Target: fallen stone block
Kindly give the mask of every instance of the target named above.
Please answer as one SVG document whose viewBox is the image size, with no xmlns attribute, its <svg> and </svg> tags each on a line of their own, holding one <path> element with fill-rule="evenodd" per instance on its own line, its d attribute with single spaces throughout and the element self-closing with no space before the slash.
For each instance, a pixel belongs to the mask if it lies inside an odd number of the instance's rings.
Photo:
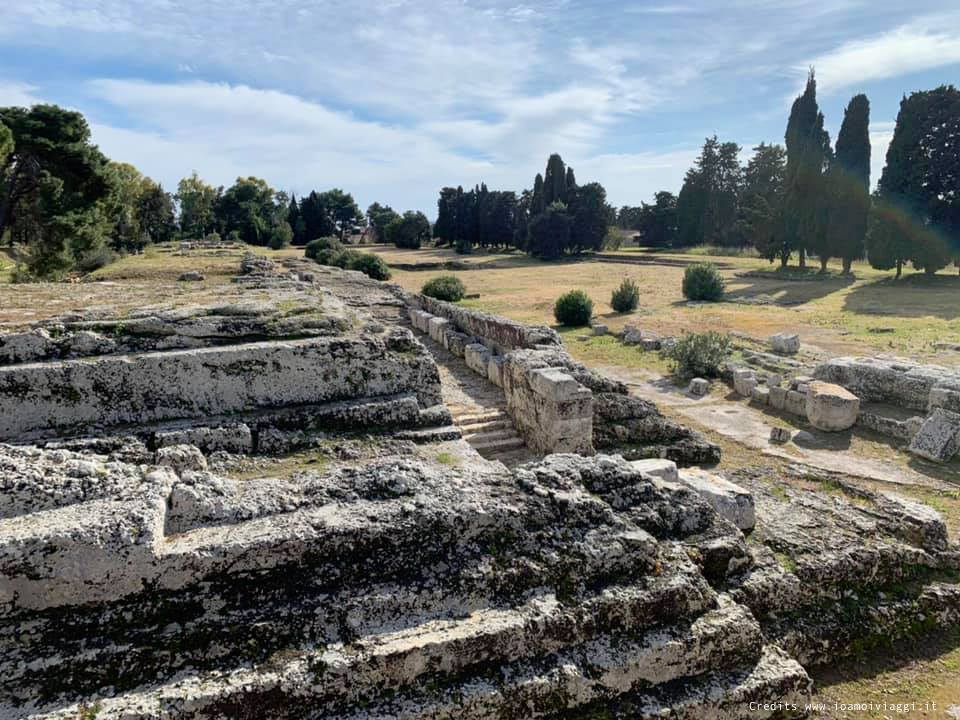
<svg viewBox="0 0 960 720">
<path fill-rule="evenodd" d="M 592 328 L 592 334 L 595 336 L 603 336 L 608 334 L 609 330 L 607 325 L 594 325 Z"/>
<path fill-rule="evenodd" d="M 196 446 L 186 444 L 163 447 L 157 450 L 155 462 L 157 466 L 170 468 L 179 474 L 185 471 L 199 471 L 208 469 L 206 459 Z"/>
<path fill-rule="evenodd" d="M 927 418 L 912 439 L 908 448 L 911 453 L 935 462 L 949 462 L 960 449 L 960 414 L 937 407 Z"/>
<path fill-rule="evenodd" d="M 177 445 L 193 445 L 208 454 L 219 451 L 223 451 L 238 454 L 247 454 L 252 452 L 253 448 L 252 432 L 248 425 L 242 423 L 235 425 L 227 426 L 186 428 L 179 430 L 156 432 L 155 441 L 158 448 Z"/>
<path fill-rule="evenodd" d="M 806 396 L 806 415 L 809 422 L 818 429 L 831 432 L 847 430 L 855 424 L 859 413 L 860 399 L 839 385 L 818 381 L 814 381 L 809 384 Z"/>
<path fill-rule="evenodd" d="M 800 342 L 798 334 L 788 333 L 779 333 L 769 337 L 769 343 L 772 350 L 776 353 L 786 355 L 792 355 L 797 353 L 800 348 Z"/>
<path fill-rule="evenodd" d="M 679 481 L 699 494 L 719 515 L 732 523 L 741 530 L 752 530 L 756 522 L 754 502 L 752 494 L 743 488 L 720 477 L 696 468 L 688 468 L 679 471 Z"/>
<path fill-rule="evenodd" d="M 780 386 L 783 380 L 781 375 L 777 374 L 771 374 L 766 377 L 766 385 L 771 388 Z"/>
<path fill-rule="evenodd" d="M 186 272 L 182 274 L 177 278 L 178 282 L 199 282 L 205 280 L 205 276 L 198 272 Z"/>
<path fill-rule="evenodd" d="M 770 434 L 770 441 L 779 444 L 787 443 L 791 438 L 791 432 L 789 429 L 781 427 L 772 427 Z"/>
<path fill-rule="evenodd" d="M 678 471 L 676 463 L 666 459 L 653 458 L 631 461 L 630 463 L 633 468 L 651 476 L 667 481 L 674 482 L 678 482 Z"/>
<path fill-rule="evenodd" d="M 660 350 L 662 346 L 662 342 L 659 338 L 651 337 L 645 337 L 641 339 L 640 344 L 641 348 L 645 351 L 655 351 Z"/>
<path fill-rule="evenodd" d="M 751 395 L 751 402 L 761 405 L 767 405 L 769 401 L 769 387 L 758 385 L 753 388 Z"/>
<path fill-rule="evenodd" d="M 709 392 L 710 384 L 708 380 L 701 378 L 693 378 L 690 382 L 688 388 L 688 392 L 693 395 L 700 397 L 707 395 Z"/>
</svg>

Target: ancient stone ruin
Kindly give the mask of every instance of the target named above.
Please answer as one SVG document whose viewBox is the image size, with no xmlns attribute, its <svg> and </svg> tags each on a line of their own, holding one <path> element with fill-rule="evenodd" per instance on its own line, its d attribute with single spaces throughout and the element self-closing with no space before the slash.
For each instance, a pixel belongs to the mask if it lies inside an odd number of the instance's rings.
<svg viewBox="0 0 960 720">
<path fill-rule="evenodd" d="M 741 718 L 778 717 L 810 696 L 807 667 L 883 642 L 932 631 L 960 620 L 960 554 L 936 511 L 892 494 L 866 492 L 831 478 L 806 477 L 806 490 L 756 471 L 722 477 L 688 466 L 716 457 L 716 448 L 611 382 L 573 362 L 553 333 L 425 300 L 351 272 L 296 263 L 283 267 L 250 257 L 231 291 L 208 297 L 200 286 L 188 305 L 144 309 L 121 316 L 81 314 L 3 336 L 0 383 L 0 718 L 107 718 Z M 444 403 L 438 366 L 421 338 L 423 329 L 503 390 L 518 431 L 544 458 L 512 468 L 482 458 L 462 439 Z"/>
</svg>

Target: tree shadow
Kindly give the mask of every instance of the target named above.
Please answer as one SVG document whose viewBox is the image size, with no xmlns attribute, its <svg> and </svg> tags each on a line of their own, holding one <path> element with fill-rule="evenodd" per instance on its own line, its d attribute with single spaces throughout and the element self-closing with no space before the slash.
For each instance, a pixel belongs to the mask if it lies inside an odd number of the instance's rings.
<svg viewBox="0 0 960 720">
<path fill-rule="evenodd" d="M 768 278 L 757 275 L 739 275 L 727 281 L 726 298 L 728 302 L 737 299 L 755 299 L 761 296 L 769 296 L 775 305 L 788 306 L 801 305 L 821 298 L 844 289 L 855 282 L 856 278 L 852 276 L 830 275 L 819 277 L 813 274 L 810 279 L 787 279 L 770 273 Z"/>
<path fill-rule="evenodd" d="M 882 279 L 856 287 L 844 298 L 844 310 L 862 315 L 871 315 L 913 318 L 933 316 L 942 319 L 950 320 L 960 317 L 960 277 L 944 275 L 927 276 L 921 273 L 914 273 L 897 280 L 892 277 Z"/>
</svg>

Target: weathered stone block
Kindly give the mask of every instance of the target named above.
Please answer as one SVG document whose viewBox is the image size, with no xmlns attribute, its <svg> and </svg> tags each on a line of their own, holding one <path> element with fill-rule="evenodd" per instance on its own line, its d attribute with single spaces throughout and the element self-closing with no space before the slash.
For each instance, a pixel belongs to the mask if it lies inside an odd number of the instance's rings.
<svg viewBox="0 0 960 720">
<path fill-rule="evenodd" d="M 490 355 L 487 366 L 487 377 L 492 383 L 502 388 L 504 385 L 504 371 L 505 361 L 503 356 Z"/>
<path fill-rule="evenodd" d="M 767 405 L 769 401 L 769 388 L 762 385 L 756 385 L 751 392 L 751 402 L 761 405 Z"/>
<path fill-rule="evenodd" d="M 775 426 L 771 428 L 770 437 L 770 441 L 779 444 L 789 442 L 791 437 L 791 433 L 789 429 Z"/>
<path fill-rule="evenodd" d="M 544 368 L 531 371 L 529 375 L 530 384 L 533 390 L 548 399 L 557 402 L 570 402 L 583 396 L 590 391 L 583 387 L 572 377 L 560 368 Z"/>
<path fill-rule="evenodd" d="M 794 390 L 788 390 L 784 400 L 784 410 L 789 413 L 803 417 L 806 417 L 807 395 Z"/>
<path fill-rule="evenodd" d="M 701 378 L 693 378 L 690 382 L 688 388 L 688 392 L 693 395 L 700 397 L 707 395 L 709 392 L 710 384 L 708 380 Z"/>
<path fill-rule="evenodd" d="M 464 358 L 467 365 L 477 373 L 486 377 L 488 373 L 488 364 L 491 354 L 485 345 L 478 343 L 473 343 L 465 347 L 464 354 Z"/>
<path fill-rule="evenodd" d="M 659 478 L 663 480 L 674 482 L 678 481 L 678 471 L 676 463 L 666 459 L 653 458 L 633 461 L 629 462 L 633 468 L 651 476 Z"/>
<path fill-rule="evenodd" d="M 158 448 L 176 445 L 192 445 L 209 454 L 218 451 L 222 451 L 239 454 L 246 454 L 252 452 L 253 448 L 252 432 L 248 425 L 241 423 L 236 425 L 213 427 L 202 427 L 156 432 L 155 441 Z"/>
<path fill-rule="evenodd" d="M 428 324 L 429 337 L 439 344 L 443 344 L 443 334 L 445 329 L 451 322 L 445 318 L 433 316 L 429 319 Z"/>
<path fill-rule="evenodd" d="M 786 398 L 788 391 L 787 389 L 779 386 L 772 386 L 769 388 L 768 401 L 770 406 L 781 411 L 785 408 Z"/>
<path fill-rule="evenodd" d="M 936 408 L 927 418 L 919 430 L 913 437 L 909 446 L 909 452 L 935 462 L 946 462 L 953 458 L 960 449 L 960 414 L 941 408 Z"/>
<path fill-rule="evenodd" d="M 848 429 L 854 425 L 859 413 L 860 401 L 855 395 L 838 385 L 818 381 L 814 381 L 809 384 L 806 396 L 806 414 L 809 421 L 816 428 L 826 431 L 842 431 Z"/>
<path fill-rule="evenodd" d="M 644 351 L 655 351 L 660 350 L 662 346 L 662 342 L 659 338 L 651 337 L 643 337 L 639 344 Z"/>
<path fill-rule="evenodd" d="M 750 492 L 739 486 L 720 477 L 699 469 L 690 468 L 679 471 L 679 481 L 698 493 L 720 515 L 742 530 L 751 530 L 756 523 L 754 500 Z"/>
<path fill-rule="evenodd" d="M 592 325 L 592 334 L 595 336 L 603 336 L 609 334 L 609 329 L 607 325 Z"/>
<path fill-rule="evenodd" d="M 750 397 L 754 388 L 758 383 L 756 376 L 754 371 L 746 368 L 738 368 L 733 371 L 733 382 L 735 391 L 740 395 L 744 397 Z"/>
<path fill-rule="evenodd" d="M 769 343 L 772 350 L 776 353 L 786 355 L 792 355 L 797 353 L 800 348 L 800 344 L 799 335 L 792 333 L 779 333 L 769 337 Z"/>
</svg>

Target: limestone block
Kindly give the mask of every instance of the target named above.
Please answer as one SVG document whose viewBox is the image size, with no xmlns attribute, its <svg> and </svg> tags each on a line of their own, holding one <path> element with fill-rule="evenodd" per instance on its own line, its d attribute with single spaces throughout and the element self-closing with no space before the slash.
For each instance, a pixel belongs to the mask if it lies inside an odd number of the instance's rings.
<svg viewBox="0 0 960 720">
<path fill-rule="evenodd" d="M 641 348 L 645 351 L 653 351 L 660 350 L 662 346 L 662 342 L 659 338 L 653 337 L 643 337 L 640 342 Z"/>
<path fill-rule="evenodd" d="M 464 358 L 468 366 L 477 373 L 486 377 L 488 374 L 488 364 L 491 354 L 485 345 L 478 343 L 473 343 L 465 347 L 464 354 Z"/>
<path fill-rule="evenodd" d="M 199 282 L 205 280 L 205 276 L 198 272 L 192 271 L 183 273 L 177 278 L 178 282 Z"/>
<path fill-rule="evenodd" d="M 112 339 L 91 331 L 79 331 L 68 336 L 62 342 L 62 346 L 67 354 L 71 356 L 84 356 L 104 354 L 114 352 L 118 344 Z"/>
<path fill-rule="evenodd" d="M 806 389 L 800 390 L 801 386 L 805 388 L 815 379 L 804 375 L 798 375 L 791 379 L 788 386 L 790 390 L 794 390 L 804 392 L 806 392 Z"/>
<path fill-rule="evenodd" d="M 751 395 L 751 401 L 760 405 L 767 405 L 769 402 L 769 387 L 758 385 L 753 388 Z"/>
<path fill-rule="evenodd" d="M 668 481 L 674 482 L 678 481 L 678 470 L 675 462 L 666 459 L 653 458 L 631 461 L 630 464 L 633 468 L 649 475 Z"/>
<path fill-rule="evenodd" d="M 414 308 L 410 308 L 410 317 L 414 328 L 421 332 L 428 333 L 429 331 L 429 320 L 433 317 L 430 313 L 420 310 Z"/>
<path fill-rule="evenodd" d="M 592 328 L 592 334 L 595 336 L 602 336 L 608 334 L 609 330 L 607 325 L 594 325 Z"/>
<path fill-rule="evenodd" d="M 784 402 L 784 410 L 792 414 L 797 415 L 802 417 L 806 417 L 807 395 L 794 390 L 788 390 L 786 394 Z"/>
<path fill-rule="evenodd" d="M 532 389 L 543 397 L 556 402 L 566 402 L 575 400 L 580 397 L 586 392 L 591 392 L 585 389 L 571 376 L 561 368 L 543 368 L 529 372 L 529 378 Z"/>
<path fill-rule="evenodd" d="M 792 355 L 798 353 L 800 346 L 800 342 L 798 334 L 788 333 L 779 333 L 769 337 L 769 343 L 772 350 L 776 353 L 786 355 Z"/>
<path fill-rule="evenodd" d="M 809 421 L 816 428 L 826 431 L 842 431 L 848 429 L 854 425 L 859 413 L 860 401 L 855 395 L 838 385 L 813 380 L 809 385 L 806 395 L 806 414 Z"/>
<path fill-rule="evenodd" d="M 786 398 L 788 391 L 787 389 L 779 386 L 769 386 L 768 402 L 770 406 L 781 411 L 785 408 Z"/>
<path fill-rule="evenodd" d="M 928 407 L 931 412 L 938 407 L 953 412 L 960 412 L 960 384 L 943 384 L 932 388 L 929 395 Z"/>
<path fill-rule="evenodd" d="M 443 344 L 443 334 L 444 330 L 451 322 L 445 318 L 435 316 L 430 319 L 428 323 L 428 329 L 431 339 L 440 344 Z"/>
<path fill-rule="evenodd" d="M 168 467 L 179 474 L 188 470 L 199 471 L 208 469 L 206 459 L 197 447 L 187 444 L 165 446 L 156 451 L 156 465 L 163 467 Z"/>
<path fill-rule="evenodd" d="M 752 530 L 756 522 L 754 500 L 752 494 L 743 488 L 720 477 L 696 468 L 688 468 L 679 471 L 679 481 L 699 494 L 720 515 L 742 530 Z"/>
<path fill-rule="evenodd" d="M 733 371 L 733 382 L 735 391 L 740 395 L 744 397 L 750 397 L 754 388 L 758 383 L 756 376 L 754 371 L 746 368 L 738 368 Z"/>
<path fill-rule="evenodd" d="M 18 363 L 31 362 L 47 357 L 55 350 L 55 342 L 45 329 L 36 329 L 28 332 L 14 333 L 0 336 L 0 362 L 7 363 Z"/>
<path fill-rule="evenodd" d="M 492 383 L 502 388 L 504 385 L 504 368 L 505 362 L 503 356 L 494 355 L 490 355 L 487 366 L 487 377 Z"/>
<path fill-rule="evenodd" d="M 777 374 L 771 374 L 766 377 L 766 385 L 771 388 L 780 386 L 783 380 L 781 375 Z"/>
<path fill-rule="evenodd" d="M 688 392 L 693 395 L 702 397 L 709 393 L 710 384 L 708 380 L 701 378 L 693 378 L 690 382 L 688 388 Z"/>
<path fill-rule="evenodd" d="M 776 443 L 785 443 L 790 441 L 791 433 L 789 429 L 775 426 L 771 428 L 770 437 L 770 441 Z"/>
<path fill-rule="evenodd" d="M 224 451 L 237 454 L 244 454 L 252 452 L 253 447 L 251 427 L 243 423 L 235 425 L 212 427 L 200 427 L 158 432 L 155 437 L 156 446 L 160 448 L 177 445 L 193 445 L 208 454 L 218 451 Z"/>
<path fill-rule="evenodd" d="M 465 350 L 466 346 L 475 342 L 475 339 L 454 330 L 448 329 L 445 335 L 445 347 L 454 355 L 461 358 L 465 357 Z"/>
<path fill-rule="evenodd" d="M 622 333 L 621 338 L 623 343 L 629 345 L 635 345 L 640 343 L 644 336 L 643 331 L 635 326 L 631 325 L 626 325 Z"/>
<path fill-rule="evenodd" d="M 960 449 L 960 414 L 937 407 L 928 417 L 910 442 L 909 451 L 914 454 L 935 462 L 948 462 Z"/>
</svg>

